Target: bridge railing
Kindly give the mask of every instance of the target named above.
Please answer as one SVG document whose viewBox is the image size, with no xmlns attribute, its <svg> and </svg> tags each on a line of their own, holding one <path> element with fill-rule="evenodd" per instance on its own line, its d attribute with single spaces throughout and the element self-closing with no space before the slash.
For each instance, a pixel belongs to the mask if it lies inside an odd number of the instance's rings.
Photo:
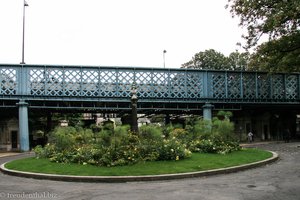
<svg viewBox="0 0 300 200">
<path fill-rule="evenodd" d="M 214 71 L 204 70 L 170 69 L 147 68 L 125 67 L 92 67 L 70 66 L 23 65 L 10 65 L 0 64 L 0 96 L 7 98 L 18 96 L 25 96 L 29 99 L 38 97 L 47 99 L 64 97 L 77 98 L 120 98 L 129 99 L 133 85 L 136 86 L 139 99 L 151 100 L 155 100 L 159 101 L 164 100 L 188 101 L 207 100 L 215 101 L 268 102 L 299 102 L 300 98 L 300 74 L 271 74 L 259 72 Z"/>
</svg>

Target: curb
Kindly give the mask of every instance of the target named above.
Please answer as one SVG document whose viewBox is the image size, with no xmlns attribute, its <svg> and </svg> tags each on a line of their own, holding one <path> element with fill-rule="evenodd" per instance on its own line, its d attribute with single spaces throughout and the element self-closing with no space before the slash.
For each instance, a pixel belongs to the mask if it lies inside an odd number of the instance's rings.
<svg viewBox="0 0 300 200">
<path fill-rule="evenodd" d="M 21 153 L 0 153 L 0 158 L 12 156 L 18 155 Z"/>
<path fill-rule="evenodd" d="M 0 166 L 0 170 L 5 174 L 27 178 L 42 179 L 59 181 L 80 182 L 94 182 L 117 183 L 127 182 L 146 181 L 155 181 L 168 180 L 188 178 L 201 177 L 209 176 L 214 175 L 231 173 L 253 168 L 262 166 L 274 162 L 279 159 L 279 155 L 275 152 L 269 151 L 274 155 L 270 158 L 264 160 L 252 163 L 236 166 L 218 169 L 202 171 L 197 172 L 193 172 L 174 174 L 153 175 L 135 176 L 78 176 L 66 175 L 48 174 L 27 172 L 12 170 L 5 168 L 5 163 Z"/>
</svg>

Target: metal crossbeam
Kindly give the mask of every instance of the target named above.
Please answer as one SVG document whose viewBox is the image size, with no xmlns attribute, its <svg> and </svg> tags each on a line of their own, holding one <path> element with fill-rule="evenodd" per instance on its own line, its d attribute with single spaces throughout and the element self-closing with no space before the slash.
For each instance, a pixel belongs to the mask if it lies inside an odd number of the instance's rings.
<svg viewBox="0 0 300 200">
<path fill-rule="evenodd" d="M 138 98 L 144 102 L 157 102 L 180 101 L 188 103 L 192 103 L 196 101 L 204 101 L 224 103 L 229 102 L 246 102 L 257 104 L 261 102 L 268 103 L 286 103 L 299 104 L 300 96 L 300 74 L 271 74 L 260 72 L 215 71 L 205 70 L 177 69 L 144 68 L 128 67 L 57 66 L 39 65 L 10 65 L 0 64 L 0 99 L 18 98 L 22 98 L 26 97 L 27 101 L 38 99 L 42 99 L 46 101 L 56 99 L 67 97 L 69 101 L 87 98 L 90 101 L 99 101 L 99 99 L 113 98 L 130 101 L 131 89 L 134 84 L 136 86 Z"/>
</svg>

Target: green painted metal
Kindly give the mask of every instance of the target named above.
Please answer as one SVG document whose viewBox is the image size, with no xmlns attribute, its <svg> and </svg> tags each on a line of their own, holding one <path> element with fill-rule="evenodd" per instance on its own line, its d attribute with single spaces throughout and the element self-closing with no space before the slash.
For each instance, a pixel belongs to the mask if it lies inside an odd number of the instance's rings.
<svg viewBox="0 0 300 200">
<path fill-rule="evenodd" d="M 300 75 L 296 73 L 294 74 L 270 74 L 261 72 L 229 71 L 196 70 L 186 69 L 173 69 L 126 67 L 82 66 L 61 66 L 39 65 L 22 65 L 0 64 L 0 99 L 26 99 L 27 102 L 38 100 L 49 101 L 67 98 L 70 101 L 104 101 L 113 98 L 130 102 L 130 89 L 134 83 L 137 87 L 137 93 L 139 100 L 146 102 L 176 102 L 191 103 L 198 102 L 223 103 L 250 103 L 254 104 L 267 103 L 273 104 L 280 103 L 299 104 L 300 96 Z"/>
<path fill-rule="evenodd" d="M 212 120 L 212 111 L 214 107 L 212 104 L 208 103 L 207 103 L 202 107 L 203 109 L 203 119 L 208 120 Z"/>
</svg>

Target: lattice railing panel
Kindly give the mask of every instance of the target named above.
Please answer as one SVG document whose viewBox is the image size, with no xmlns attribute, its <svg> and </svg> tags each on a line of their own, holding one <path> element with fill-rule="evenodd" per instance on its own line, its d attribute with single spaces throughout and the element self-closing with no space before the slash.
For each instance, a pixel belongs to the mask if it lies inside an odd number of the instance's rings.
<svg viewBox="0 0 300 200">
<path fill-rule="evenodd" d="M 170 96 L 168 97 L 173 98 L 186 98 L 186 92 L 187 94 L 186 87 L 186 77 L 185 72 L 178 72 L 170 74 Z"/>
<path fill-rule="evenodd" d="M 112 70 L 102 70 L 100 73 L 100 92 L 101 90 L 100 96 L 107 97 L 115 97 L 119 96 L 117 94 L 117 75 L 116 71 Z"/>
<path fill-rule="evenodd" d="M 199 98 L 203 97 L 203 77 L 202 73 L 188 72 L 186 74 L 186 80 L 187 94 L 187 98 Z"/>
<path fill-rule="evenodd" d="M 45 80 L 46 82 L 45 74 L 45 70 L 43 69 L 31 69 L 29 73 L 30 77 L 29 78 L 29 84 L 28 84 L 30 88 L 30 94 L 33 95 L 44 95 L 45 93 Z"/>
<path fill-rule="evenodd" d="M 297 99 L 298 95 L 297 96 L 297 91 L 299 86 L 298 85 L 298 79 L 296 75 L 288 75 L 286 78 L 286 99 Z"/>
<path fill-rule="evenodd" d="M 46 81 L 45 90 L 46 95 L 55 96 L 59 96 L 63 95 L 64 89 L 63 87 L 64 75 L 63 69 L 48 68 L 45 72 L 45 77 Z"/>
<path fill-rule="evenodd" d="M 91 96 L 93 97 L 98 96 L 99 88 L 99 72 L 95 70 L 83 70 L 82 73 L 82 78 L 81 76 L 82 82 L 82 96 Z"/>
<path fill-rule="evenodd" d="M 258 94 L 258 98 L 261 99 L 270 99 L 270 77 L 266 74 L 260 74 L 257 76 Z"/>
<path fill-rule="evenodd" d="M 64 73 L 65 77 L 64 78 L 64 92 L 66 96 L 80 96 L 81 88 L 81 84 L 80 86 L 81 80 L 81 72 L 80 70 L 72 69 L 67 69 L 69 70 L 65 70 Z"/>
<path fill-rule="evenodd" d="M 168 96 L 169 89 L 168 78 L 168 73 L 164 72 L 153 72 L 152 75 L 153 94 L 153 97 L 156 98 L 167 98 Z"/>
<path fill-rule="evenodd" d="M 212 92 L 212 97 L 218 99 L 225 99 L 226 97 L 226 80 L 225 73 L 213 73 L 212 76 L 212 86 L 211 90 L 213 93 Z"/>
<path fill-rule="evenodd" d="M 131 92 L 135 77 L 134 79 L 134 77 L 135 75 L 133 71 L 131 71 L 119 70 L 117 75 L 118 79 L 118 96 L 121 97 L 129 97 L 131 96 Z"/>
<path fill-rule="evenodd" d="M 285 94 L 284 89 L 284 79 L 283 75 L 273 75 L 272 78 L 272 82 L 273 94 L 272 98 L 275 99 L 284 99 L 285 96 L 283 95 Z"/>
<path fill-rule="evenodd" d="M 256 83 L 255 74 L 244 74 L 243 77 L 243 98 L 248 99 L 255 99 L 256 97 Z"/>
<path fill-rule="evenodd" d="M 241 78 L 240 73 L 228 73 L 227 76 L 228 94 L 228 98 L 234 99 L 241 98 Z"/>
<path fill-rule="evenodd" d="M 0 94 L 7 95 L 12 95 L 16 94 L 17 88 L 17 70 L 13 68 L 8 67 L 6 68 L 0 68 L 0 75 L 1 87 Z"/>
<path fill-rule="evenodd" d="M 153 97 L 153 90 L 152 73 L 150 72 L 143 71 L 140 71 L 136 72 L 136 78 L 135 82 L 137 89 L 137 93 L 139 97 L 144 98 L 148 98 Z"/>
</svg>

